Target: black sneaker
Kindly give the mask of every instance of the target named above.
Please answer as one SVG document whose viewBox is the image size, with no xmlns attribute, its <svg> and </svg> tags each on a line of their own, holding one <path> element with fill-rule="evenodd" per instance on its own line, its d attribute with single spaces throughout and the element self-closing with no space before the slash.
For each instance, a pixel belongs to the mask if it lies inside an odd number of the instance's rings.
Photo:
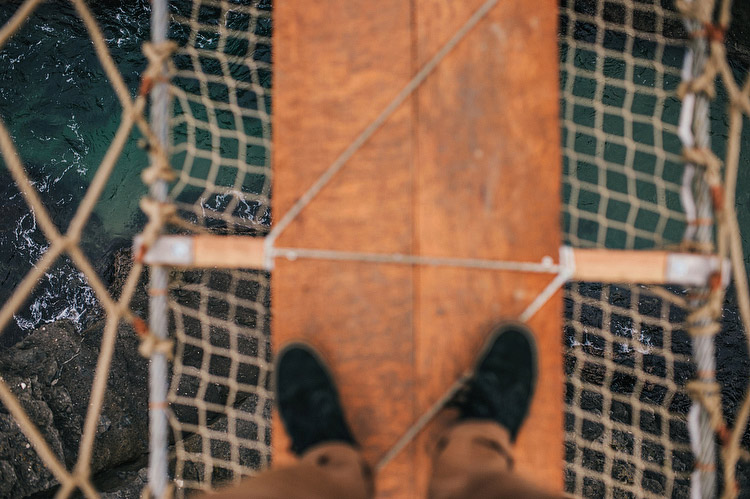
<svg viewBox="0 0 750 499">
<path fill-rule="evenodd" d="M 302 455 L 310 448 L 323 442 L 343 442 L 356 446 L 356 442 L 345 420 L 337 390 L 329 370 L 320 356 L 311 346 L 303 343 L 291 343 L 283 348 L 276 360 L 275 373 L 277 406 L 283 423 L 292 442 L 291 449 L 296 455 Z"/>
<path fill-rule="evenodd" d="M 477 360 L 472 377 L 467 384 L 467 388 L 458 405 L 461 412 L 460 420 L 473 419 L 494 420 L 508 430 L 513 442 L 516 438 L 519 430 L 527 414 L 533 395 L 537 374 L 537 359 L 535 341 L 530 330 L 521 323 L 507 322 L 497 326 L 490 335 Z"/>
</svg>

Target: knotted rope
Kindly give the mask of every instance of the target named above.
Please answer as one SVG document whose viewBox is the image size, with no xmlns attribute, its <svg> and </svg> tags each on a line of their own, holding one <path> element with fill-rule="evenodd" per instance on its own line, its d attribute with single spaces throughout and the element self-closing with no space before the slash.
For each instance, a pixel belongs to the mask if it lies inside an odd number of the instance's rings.
<svg viewBox="0 0 750 499">
<path fill-rule="evenodd" d="M 735 287 L 746 336 L 750 343 L 750 301 L 735 207 L 735 196 L 742 121 L 742 114 L 750 115 L 750 77 L 746 81 L 743 89 L 738 87 L 726 58 L 724 36 L 730 21 L 731 0 L 723 0 L 720 6 L 718 22 L 713 22 L 714 0 L 677 0 L 675 4 L 685 18 L 696 49 L 700 51 L 710 48 L 710 54 L 702 66 L 692 66 L 700 72 L 682 83 L 678 90 L 679 97 L 690 105 L 684 107 L 693 112 L 695 98 L 713 99 L 716 95 L 715 80 L 720 76 L 729 96 L 730 132 L 726 150 L 724 179 L 721 178 L 721 161 L 711 152 L 708 137 L 707 115 L 695 114 L 689 131 L 682 138 L 684 143 L 683 156 L 687 164 L 699 168 L 708 187 L 710 206 L 717 223 L 717 255 L 721 262 L 731 255 Z M 735 498 L 739 491 L 735 478 L 736 462 L 746 454 L 739 446 L 750 416 L 750 392 L 746 396 L 731 433 L 723 419 L 720 388 L 715 379 L 713 337 L 721 331 L 720 323 L 724 294 L 720 277 L 714 276 L 708 289 L 693 296 L 692 303 L 698 304 L 687 320 L 689 333 L 693 338 L 698 368 L 697 379 L 689 383 L 687 389 L 693 399 L 705 412 L 705 417 L 700 420 L 700 436 L 691 432 L 691 438 L 699 443 L 695 478 L 706 479 L 707 483 L 699 484 L 703 497 L 712 497 L 715 492 L 714 484 L 715 463 L 706 461 L 706 456 L 714 456 L 712 450 L 707 452 L 707 446 L 713 447 L 713 438 L 706 430 L 720 437 L 725 483 L 723 498 Z M 702 236 L 685 242 L 708 250 L 706 238 L 711 234 L 704 232 Z M 696 57 L 703 57 L 702 53 L 687 52 L 686 65 Z M 692 173 L 686 172 L 685 182 L 692 181 Z M 688 233 L 695 238 L 696 231 Z"/>
<path fill-rule="evenodd" d="M 139 97 L 144 97 L 149 94 L 156 83 L 167 83 L 170 79 L 170 75 L 175 71 L 171 62 L 171 57 L 178 45 L 172 41 L 164 41 L 156 43 L 144 43 L 143 52 L 148 61 L 148 66 L 143 75 L 139 92 Z M 165 147 L 157 140 L 149 140 L 147 144 L 152 163 L 148 168 L 144 169 L 141 175 L 144 183 L 150 186 L 160 180 L 167 182 L 174 181 L 176 177 L 175 172 L 171 167 Z"/>
<path fill-rule="evenodd" d="M 164 354 L 169 360 L 173 360 L 174 341 L 168 340 L 157 337 L 148 327 L 147 323 L 143 320 L 139 318 L 135 318 L 133 324 L 135 330 L 141 341 L 139 348 L 139 353 L 146 358 L 150 358 L 156 353 Z"/>
</svg>

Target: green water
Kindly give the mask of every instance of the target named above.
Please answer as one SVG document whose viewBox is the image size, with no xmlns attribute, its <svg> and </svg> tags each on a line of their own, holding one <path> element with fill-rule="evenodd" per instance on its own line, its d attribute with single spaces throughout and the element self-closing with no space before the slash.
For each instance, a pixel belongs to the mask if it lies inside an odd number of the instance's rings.
<svg viewBox="0 0 750 499">
<path fill-rule="evenodd" d="M 43 4 L 3 51 L 0 60 L 3 69 L 0 96 L 0 112 L 10 129 L 23 160 L 42 193 L 51 193 L 47 200 L 56 220 L 62 228 L 70 215 L 69 205 L 86 189 L 107 149 L 120 122 L 121 108 L 97 59 L 82 22 L 77 17 L 68 2 L 57 1 Z M 126 2 L 95 2 L 92 6 L 114 58 L 132 94 L 137 87 L 146 62 L 139 48 L 148 35 L 150 10 L 148 2 L 135 0 Z M 138 174 L 147 163 L 146 154 L 137 146 L 135 134 L 127 144 L 120 160 L 96 208 L 96 215 L 110 238 L 130 238 L 139 224 L 137 201 L 144 190 Z M 5 6 L 3 17 L 13 12 Z"/>
<path fill-rule="evenodd" d="M 69 2 L 53 1 L 42 5 L 0 53 L 0 115 L 11 133 L 23 163 L 59 230 L 65 231 L 119 125 L 121 109 L 99 63 L 84 27 Z M 106 276 L 111 250 L 126 245 L 144 223 L 138 207 L 138 200 L 145 191 L 138 174 L 147 164 L 146 154 L 136 145 L 138 136 L 135 132 L 127 144 L 84 232 L 82 247 L 99 271 Z M 4 207 L 0 233 L 0 300 L 4 301 L 48 245 L 33 216 L 3 167 L 0 171 L 0 203 Z M 66 318 L 83 325 L 91 318 L 96 300 L 82 275 L 64 258 L 49 271 L 24 309 L 16 316 L 16 326 L 3 336 L 19 337 L 18 329 L 29 330 L 44 322 Z M 150 11 L 148 1 L 130 0 L 122 2 L 95 2 L 92 7 L 113 56 L 129 89 L 134 93 L 146 64 L 139 48 L 148 35 Z M 0 22 L 4 23 L 20 4 L 11 1 L 0 8 Z"/>
</svg>

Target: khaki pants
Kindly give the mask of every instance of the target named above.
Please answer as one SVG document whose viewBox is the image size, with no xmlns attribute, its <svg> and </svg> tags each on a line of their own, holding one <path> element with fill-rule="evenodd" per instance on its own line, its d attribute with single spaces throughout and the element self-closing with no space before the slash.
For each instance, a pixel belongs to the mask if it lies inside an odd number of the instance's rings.
<svg viewBox="0 0 750 499">
<path fill-rule="evenodd" d="M 512 451 L 507 431 L 495 423 L 487 421 L 475 421 L 457 424 L 446 431 L 437 443 L 428 495 L 431 499 L 467 498 L 478 499 L 530 498 L 535 499 L 559 498 L 563 495 L 545 492 L 514 474 Z M 317 499 L 367 499 L 373 496 L 374 487 L 372 474 L 369 467 L 353 447 L 340 443 L 321 444 L 306 453 L 298 464 L 282 469 L 269 471 L 247 481 L 237 487 L 210 495 L 210 499 L 290 499 L 294 498 Z"/>
</svg>

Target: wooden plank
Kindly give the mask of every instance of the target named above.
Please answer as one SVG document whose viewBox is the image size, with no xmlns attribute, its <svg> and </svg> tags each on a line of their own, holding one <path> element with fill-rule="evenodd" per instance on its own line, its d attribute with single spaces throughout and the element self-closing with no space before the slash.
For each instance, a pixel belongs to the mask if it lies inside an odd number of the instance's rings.
<svg viewBox="0 0 750 499">
<path fill-rule="evenodd" d="M 164 235 L 159 237 L 148 249 L 143 256 L 143 263 L 150 265 L 163 265 L 186 268 L 218 268 L 235 269 L 239 268 L 258 269 L 266 268 L 265 256 L 264 239 L 246 236 L 233 236 L 206 234 L 201 234 L 192 236 L 180 235 Z M 143 252 L 142 239 L 139 235 L 135 240 L 134 249 L 134 254 L 139 255 Z"/>
<path fill-rule="evenodd" d="M 412 75 L 409 3 L 398 0 L 323 0 L 315 3 L 298 0 L 274 4 L 274 158 L 273 213 L 276 221 L 403 87 Z M 276 350 L 292 339 L 308 339 L 326 355 L 339 382 L 341 394 L 351 425 L 368 461 L 374 463 L 393 444 L 415 416 L 413 401 L 412 272 L 410 267 L 303 260 L 291 261 L 279 259 L 272 274 L 273 343 Z M 331 182 L 277 241 L 277 246 L 362 251 L 412 253 L 411 197 L 412 185 L 411 107 L 405 104 Z M 387 474 L 378 479 L 379 494 L 384 497 L 413 497 L 414 461 L 411 448 L 393 462 Z M 287 461 L 285 435 L 276 419 L 273 437 L 275 466 Z"/>
<path fill-rule="evenodd" d="M 689 286 L 707 286 L 715 274 L 720 274 L 722 283 L 725 287 L 730 281 L 730 265 L 728 261 L 721 265 L 717 256 L 685 253 L 675 253 L 663 251 L 639 251 L 596 249 L 577 249 L 573 251 L 575 267 L 573 280 L 599 282 L 650 284 L 675 284 Z"/>
<path fill-rule="evenodd" d="M 557 195 L 559 184 L 555 3 L 547 0 L 536 5 L 513 0 L 499 3 L 416 94 L 403 105 L 315 199 L 276 242 L 281 247 L 538 261 L 544 256 L 556 256 L 559 243 Z M 272 276 L 274 349 L 293 339 L 311 340 L 331 362 L 353 429 L 369 462 L 374 463 L 473 360 L 487 327 L 498 318 L 517 316 L 545 286 L 552 276 L 384 264 L 278 259 Z M 333 160 L 403 86 L 429 56 L 465 21 L 481 2 L 400 1 L 328 0 L 312 3 L 299 1 L 275 4 L 274 216 L 277 221 Z M 524 474 L 536 467 L 541 478 L 554 487 L 562 485 L 562 374 L 560 348 L 560 300 L 558 295 L 531 320 L 540 342 L 540 387 L 529 424 L 519 440 L 519 467 Z M 430 470 L 427 437 L 437 429 L 433 426 L 377 475 L 378 497 L 423 497 Z M 287 439 L 277 421 L 274 425 L 274 464 L 288 463 Z"/>
<path fill-rule="evenodd" d="M 667 261 L 669 253 L 665 251 L 650 251 L 646 252 L 634 251 L 617 251 L 597 249 L 574 250 L 575 270 L 574 279 L 582 281 L 605 282 L 626 282 L 648 284 L 664 282 L 667 268 Z"/>
<path fill-rule="evenodd" d="M 288 341 L 301 339 L 311 342 L 320 350 L 336 376 L 348 419 L 368 461 L 374 464 L 401 435 L 415 417 L 413 406 L 414 388 L 413 382 L 412 297 L 411 270 L 401 266 L 330 262 L 280 261 L 273 274 L 273 341 L 276 350 Z M 379 476 L 377 484 L 379 497 L 414 497 L 413 480 L 415 473 L 414 450 L 410 447 L 390 465 L 387 475 Z M 288 441 L 277 418 L 273 428 L 274 466 L 288 464 L 292 458 L 286 452 Z"/>
<path fill-rule="evenodd" d="M 417 117 L 417 180 L 415 206 L 417 252 L 428 255 L 537 262 L 547 255 L 557 260 L 560 242 L 559 215 L 560 157 L 558 128 L 557 9 L 556 1 L 503 0 L 449 56 L 419 90 Z M 552 278 L 547 275 L 423 267 L 415 269 L 416 328 L 415 333 L 418 410 L 423 412 L 460 374 L 470 367 L 492 324 L 501 318 L 517 318 Z M 539 349 L 539 380 L 530 415 L 515 446 L 518 471 L 551 488 L 562 489 L 563 435 L 563 378 L 561 344 L 561 301 L 559 293 L 531 319 Z M 417 0 L 417 58 L 423 64 L 481 4 L 481 0 L 450 2 L 439 0 Z M 419 488 L 424 490 L 431 456 L 418 451 Z M 432 433 L 426 432 L 416 448 L 425 449 Z"/>
<path fill-rule="evenodd" d="M 263 239 L 238 236 L 223 236 L 219 238 L 207 235 L 196 235 L 194 239 L 194 263 L 195 267 L 234 268 L 263 268 L 264 262 Z M 236 266 L 232 264 L 241 264 Z"/>
</svg>

